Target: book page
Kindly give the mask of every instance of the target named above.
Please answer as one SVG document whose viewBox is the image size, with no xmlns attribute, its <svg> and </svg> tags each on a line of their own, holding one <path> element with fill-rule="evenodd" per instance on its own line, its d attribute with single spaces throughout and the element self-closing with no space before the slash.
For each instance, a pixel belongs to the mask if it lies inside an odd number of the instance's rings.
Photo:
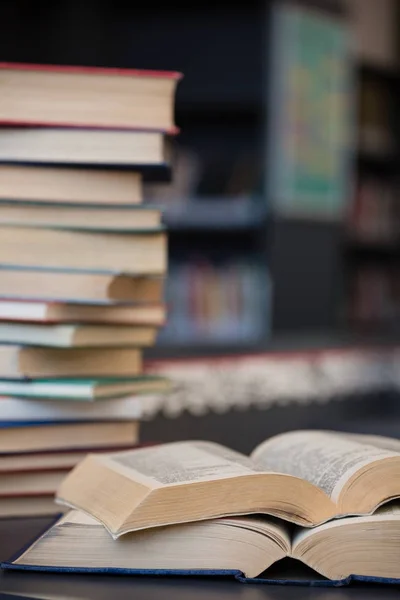
<svg viewBox="0 0 400 600">
<path fill-rule="evenodd" d="M 384 436 L 367 434 L 341 433 L 339 434 L 348 439 L 359 443 L 371 445 L 378 447 L 378 448 L 400 453 L 400 440 L 393 438 Z"/>
<path fill-rule="evenodd" d="M 56 524 L 57 526 L 70 525 L 93 526 L 98 527 L 102 527 L 102 524 L 100 522 L 89 515 L 81 511 L 75 510 L 71 510 L 64 515 Z"/>
<path fill-rule="evenodd" d="M 311 538 L 313 534 L 317 534 L 322 531 L 328 530 L 332 530 L 339 527 L 343 527 L 351 525 L 367 525 L 377 521 L 400 521 L 400 502 L 397 500 L 384 505 L 378 508 L 372 515 L 351 517 L 346 517 L 330 521 L 314 528 L 295 527 L 292 540 L 292 549 L 294 553 L 297 545 L 307 538 Z"/>
<path fill-rule="evenodd" d="M 322 489 L 335 503 L 344 484 L 356 471 L 365 465 L 376 460 L 397 456 L 399 454 L 365 444 L 360 443 L 333 432 L 309 431 L 296 431 L 278 435 L 263 443 L 254 450 L 251 456 L 252 460 L 265 470 L 289 474 L 307 480 Z"/>
<path fill-rule="evenodd" d="M 273 517 L 262 517 L 254 515 L 245 515 L 247 516 L 233 517 L 224 517 L 217 520 L 230 525 L 246 529 L 257 532 L 272 539 L 288 554 L 289 554 L 291 547 L 291 540 L 293 527 L 290 523 Z"/>
<path fill-rule="evenodd" d="M 248 457 L 217 444 L 200 441 L 196 442 L 179 442 L 133 451 L 115 454 L 109 457 L 117 464 L 130 469 L 151 480 L 157 485 L 167 486 L 219 479 L 237 477 L 254 474 L 257 470 Z"/>
</svg>

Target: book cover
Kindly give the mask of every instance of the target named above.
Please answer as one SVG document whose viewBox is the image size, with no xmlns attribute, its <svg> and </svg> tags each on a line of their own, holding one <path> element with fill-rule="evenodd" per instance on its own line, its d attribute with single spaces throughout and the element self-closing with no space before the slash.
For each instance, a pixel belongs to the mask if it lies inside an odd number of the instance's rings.
<svg viewBox="0 0 400 600">
<path fill-rule="evenodd" d="M 339 587 L 348 586 L 353 583 L 368 583 L 390 585 L 400 585 L 400 578 L 393 579 L 367 576 L 351 575 L 345 579 L 339 580 L 331 580 L 320 578 L 316 575 L 316 579 L 291 579 L 287 578 L 283 575 L 281 579 L 258 578 L 246 578 L 240 570 L 168 570 L 158 569 L 154 570 L 130 569 L 121 569 L 113 567 L 105 568 L 78 568 L 29 565 L 21 565 L 13 562 L 27 549 L 25 548 L 9 561 L 1 563 L 1 568 L 5 570 L 30 571 L 34 572 L 57 573 L 96 574 L 105 574 L 138 576 L 173 577 L 226 577 L 241 583 L 254 584 L 281 585 L 288 585 L 308 587 Z"/>
<path fill-rule="evenodd" d="M 127 68 L 101 67 L 79 66 L 26 63 L 0 62 L 0 69 L 5 70 L 36 71 L 41 71 L 67 73 L 90 75 L 95 75 L 97 74 L 113 76 L 144 77 L 164 78 L 180 80 L 183 76 L 182 73 L 174 71 L 137 69 Z"/>
</svg>

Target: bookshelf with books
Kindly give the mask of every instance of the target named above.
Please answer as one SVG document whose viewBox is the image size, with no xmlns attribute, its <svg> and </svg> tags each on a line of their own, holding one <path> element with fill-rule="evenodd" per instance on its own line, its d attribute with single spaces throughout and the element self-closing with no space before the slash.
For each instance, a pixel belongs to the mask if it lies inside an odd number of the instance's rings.
<svg viewBox="0 0 400 600">
<path fill-rule="evenodd" d="M 171 140 L 170 153 L 174 176 L 169 184 L 144 185 L 144 197 L 148 206 L 162 206 L 164 219 L 169 231 L 170 279 L 165 293 L 170 317 L 166 327 L 160 334 L 156 348 L 150 355 L 163 355 L 186 350 L 201 353 L 212 347 L 224 353 L 233 347 L 258 347 L 266 343 L 270 334 L 270 306 L 267 300 L 269 285 L 268 264 L 265 237 L 268 216 L 263 183 L 263 96 L 262 92 L 263 70 L 263 25 L 256 19 L 265 15 L 265 6 L 252 1 L 248 7 L 231 6 L 228 22 L 222 8 L 213 12 L 214 23 L 210 27 L 202 20 L 201 28 L 195 24 L 197 18 L 209 11 L 211 7 L 194 5 L 192 14 L 180 15 L 195 39 L 200 42 L 207 36 L 210 54 L 215 50 L 215 64 L 197 60 L 197 71 L 193 67 L 193 54 L 188 65 L 190 73 L 178 90 L 176 115 L 181 131 L 176 140 Z M 240 51 L 236 44 L 237 35 L 244 36 L 247 42 Z M 187 35 L 182 28 L 177 31 L 177 44 Z M 237 74 L 235 64 L 240 66 L 241 86 L 236 85 Z M 243 74 L 244 61 L 251 65 L 251 72 Z M 256 288 L 246 296 L 250 278 Z M 185 57 L 179 56 L 183 71 Z M 144 25 L 148 15 L 142 15 Z M 195 286 L 197 299 L 193 299 Z"/>
<path fill-rule="evenodd" d="M 261 344 L 268 334 L 267 316 L 270 312 L 270 289 L 264 265 L 257 265 L 256 260 L 249 256 L 247 262 L 242 259 L 215 262 L 205 255 L 182 263 L 171 263 L 166 290 L 166 298 L 169 309 L 169 318 L 166 326 L 160 333 L 158 342 L 161 347 L 173 343 L 179 346 L 189 345 L 229 345 L 238 346 L 242 344 Z"/>
<path fill-rule="evenodd" d="M 270 347 L 271 337 L 285 333 L 331 331 L 338 328 L 342 280 L 346 281 L 354 260 L 346 257 L 365 253 L 363 249 L 352 250 L 350 246 L 360 245 L 353 237 L 342 254 L 343 220 L 293 216 L 273 213 L 274 197 L 267 190 L 272 171 L 264 142 L 272 137 L 268 99 L 273 80 L 270 50 L 272 41 L 271 11 L 279 2 L 253 0 L 245 4 L 222 2 L 218 4 L 194 1 L 186 8 L 156 2 L 157 7 L 136 7 L 106 0 L 97 6 L 92 1 L 80 7 L 64 0 L 58 3 L 45 2 L 46 10 L 39 15 L 30 12 L 30 27 L 20 17 L 27 6 L 20 0 L 7 8 L 15 20 L 0 44 L 0 49 L 6 60 L 68 64 L 155 68 L 184 71 L 185 77 L 178 89 L 176 101 L 176 119 L 181 131 L 178 137 L 168 139 L 165 153 L 175 166 L 171 186 L 146 182 L 144 189 L 145 206 L 152 210 L 164 209 L 164 223 L 169 227 L 169 260 L 173 271 L 183 265 L 189 272 L 198 257 L 210 266 L 225 294 L 229 288 L 225 282 L 229 277 L 220 277 L 221 263 L 238 272 L 245 263 L 259 272 L 260 290 L 272 289 L 271 303 L 262 301 L 255 313 L 263 315 L 262 332 L 257 339 L 251 335 L 238 342 L 239 349 L 256 350 Z M 159 345 L 148 354 L 173 355 L 178 345 L 199 354 L 213 347 L 223 354 L 234 346 L 212 329 L 205 340 L 191 332 L 186 341 L 174 339 L 174 334 L 167 329 L 161 334 Z M 345 1 L 306 1 L 293 3 L 294 7 L 321 8 L 318 12 L 346 24 Z M 363 170 L 373 161 L 373 180 L 392 180 L 394 170 L 386 160 L 373 158 L 365 143 L 358 162 Z M 365 112 L 375 114 L 374 102 L 367 99 Z M 368 141 L 381 137 L 371 132 L 363 137 Z M 321 268 L 312 264 L 315 256 L 320 258 Z M 205 298 L 209 295 L 206 284 L 201 283 Z M 390 86 L 396 77 L 384 77 Z M 170 308 L 174 314 L 176 302 L 172 300 Z M 39 30 L 41 44 L 35 43 Z M 361 72 L 372 70 L 363 66 Z"/>
<path fill-rule="evenodd" d="M 359 330 L 400 330 L 400 301 L 397 282 L 400 271 L 400 183 L 398 176 L 398 168 L 400 164 L 400 130 L 397 112 L 399 93 L 399 72 L 394 65 L 360 62 L 356 74 L 356 81 L 358 88 L 358 112 L 356 179 L 352 201 L 348 212 L 345 257 L 345 286 L 346 302 L 345 317 L 352 328 Z"/>
</svg>

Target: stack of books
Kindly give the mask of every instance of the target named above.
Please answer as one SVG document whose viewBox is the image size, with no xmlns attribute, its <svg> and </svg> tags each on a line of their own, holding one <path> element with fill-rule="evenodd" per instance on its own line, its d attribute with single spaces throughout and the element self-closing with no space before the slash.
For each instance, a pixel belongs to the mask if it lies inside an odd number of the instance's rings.
<svg viewBox="0 0 400 600">
<path fill-rule="evenodd" d="M 289 582 L 343 585 L 352 580 L 400 583 L 400 504 L 387 503 L 400 495 L 400 441 L 389 438 L 323 431 L 295 431 L 276 436 L 259 445 L 249 457 L 211 442 L 181 442 L 108 455 L 92 455 L 85 458 L 67 477 L 58 491 L 58 501 L 74 508 L 11 563 L 3 566 L 15 569 L 146 574 L 229 575 L 242 581 L 248 579 L 260 582 L 285 583 Z M 299 570 L 300 563 L 307 565 L 309 570 Z"/>
<path fill-rule="evenodd" d="M 143 169 L 166 169 L 165 133 L 173 133 L 174 96 L 179 74 L 174 73 L 7 64 L 0 65 L 0 394 L 0 516 L 57 512 L 52 496 L 63 477 L 88 451 L 131 447 L 139 442 L 140 394 L 155 394 L 169 387 L 166 380 L 143 375 L 142 348 L 153 345 L 166 316 L 163 301 L 163 288 L 167 265 L 166 236 L 158 209 L 141 206 Z"/>
</svg>

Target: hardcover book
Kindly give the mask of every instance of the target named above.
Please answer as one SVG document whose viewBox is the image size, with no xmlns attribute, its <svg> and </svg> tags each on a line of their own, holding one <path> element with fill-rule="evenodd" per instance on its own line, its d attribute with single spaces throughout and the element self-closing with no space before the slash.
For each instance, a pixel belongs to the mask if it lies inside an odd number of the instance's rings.
<svg viewBox="0 0 400 600">
<path fill-rule="evenodd" d="M 400 507 L 395 505 L 379 509 L 373 516 L 340 519 L 312 529 L 297 528 L 292 531 L 286 523 L 275 519 L 249 516 L 217 519 L 193 524 L 179 525 L 128 534 L 117 540 L 113 539 L 99 522 L 79 511 L 71 511 L 60 519 L 27 549 L 2 567 L 8 569 L 54 572 L 101 573 L 118 573 L 126 575 L 144 575 L 229 576 L 243 582 L 329 586 L 347 585 L 352 581 L 400 584 L 400 547 L 397 542 L 400 532 Z M 307 574 L 296 580 L 288 568 L 270 569 L 287 556 L 314 570 L 314 575 Z"/>
<path fill-rule="evenodd" d="M 6 87 L 7 93 L 0 96 L 0 119 L 4 124 L 19 125 L 87 127 L 175 131 L 173 108 L 177 81 L 181 78 L 181 74 L 175 72 L 149 71 L 130 69 L 104 68 L 6 63 L 0 63 L 0 89 Z"/>
</svg>

